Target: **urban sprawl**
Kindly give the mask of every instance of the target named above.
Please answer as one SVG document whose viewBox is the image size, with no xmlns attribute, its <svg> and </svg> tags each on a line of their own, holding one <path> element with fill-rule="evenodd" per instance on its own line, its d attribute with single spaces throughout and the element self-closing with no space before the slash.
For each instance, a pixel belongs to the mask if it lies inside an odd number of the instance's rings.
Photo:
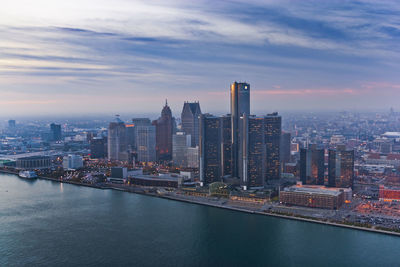
<svg viewBox="0 0 400 267">
<path fill-rule="evenodd" d="M 115 189 L 201 204 L 262 214 L 287 217 L 362 228 L 370 230 L 400 232 L 400 114 L 392 110 L 385 112 L 305 112 L 289 113 L 282 117 L 275 112 L 262 116 L 252 115 L 250 108 L 250 84 L 234 82 L 230 87 L 230 114 L 217 116 L 207 113 L 202 113 L 199 102 L 184 102 L 180 118 L 173 118 L 171 109 L 166 101 L 159 118 L 155 120 L 139 117 L 125 122 L 117 115 L 111 123 L 96 119 L 72 119 L 61 122 L 8 120 L 0 134 L 0 168 L 2 172 L 15 173 L 26 179 L 39 178 L 105 189 Z"/>
</svg>

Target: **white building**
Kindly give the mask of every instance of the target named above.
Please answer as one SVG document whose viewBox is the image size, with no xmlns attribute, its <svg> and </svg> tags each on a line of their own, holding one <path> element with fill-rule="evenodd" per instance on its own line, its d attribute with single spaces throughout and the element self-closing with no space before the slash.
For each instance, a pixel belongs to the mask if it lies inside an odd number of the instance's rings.
<svg viewBox="0 0 400 267">
<path fill-rule="evenodd" d="M 65 156 L 63 158 L 63 166 L 64 170 L 73 170 L 78 169 L 83 167 L 83 159 L 81 156 L 77 155 L 69 154 L 71 155 Z"/>
</svg>

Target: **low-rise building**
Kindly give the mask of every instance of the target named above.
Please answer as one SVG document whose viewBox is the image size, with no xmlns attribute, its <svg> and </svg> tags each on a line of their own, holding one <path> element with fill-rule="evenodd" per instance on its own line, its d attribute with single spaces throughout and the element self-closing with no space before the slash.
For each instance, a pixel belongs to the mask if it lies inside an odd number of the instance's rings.
<svg viewBox="0 0 400 267">
<path fill-rule="evenodd" d="M 279 198 L 280 202 L 287 205 L 292 205 L 309 207 L 316 208 L 333 209 L 337 209 L 341 207 L 345 201 L 345 193 L 343 188 L 329 188 L 322 186 L 304 186 L 300 183 L 293 186 L 287 187 L 280 191 Z"/>
</svg>

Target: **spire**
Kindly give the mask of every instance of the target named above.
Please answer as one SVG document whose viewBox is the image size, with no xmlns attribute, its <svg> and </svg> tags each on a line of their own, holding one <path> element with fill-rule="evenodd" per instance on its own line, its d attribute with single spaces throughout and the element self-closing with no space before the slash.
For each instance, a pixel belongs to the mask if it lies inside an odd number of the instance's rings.
<svg viewBox="0 0 400 267">
<path fill-rule="evenodd" d="M 166 98 L 165 105 L 166 106 L 168 106 L 168 103 Z"/>
</svg>

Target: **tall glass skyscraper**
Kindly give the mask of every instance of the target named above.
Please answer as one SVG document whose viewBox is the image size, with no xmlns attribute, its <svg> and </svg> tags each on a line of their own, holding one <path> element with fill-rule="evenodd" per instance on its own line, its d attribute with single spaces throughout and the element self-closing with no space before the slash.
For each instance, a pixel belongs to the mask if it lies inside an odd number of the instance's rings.
<svg viewBox="0 0 400 267">
<path fill-rule="evenodd" d="M 181 115 L 182 130 L 186 135 L 190 135 L 191 137 L 191 147 L 195 147 L 199 145 L 199 116 L 201 115 L 201 111 L 199 102 L 185 102 L 183 108 Z"/>
<path fill-rule="evenodd" d="M 264 129 L 266 149 L 266 180 L 279 179 L 280 177 L 280 149 L 281 127 L 281 116 L 278 116 L 278 113 L 272 113 L 264 117 Z"/>
<path fill-rule="evenodd" d="M 126 137 L 126 128 L 124 122 L 117 117 L 114 122 L 110 122 L 108 129 L 108 143 L 107 141 L 108 147 L 108 160 L 124 161 L 128 160 L 128 147 Z"/>
<path fill-rule="evenodd" d="M 303 184 L 313 184 L 324 185 L 324 179 L 325 167 L 324 163 L 325 159 L 324 158 L 325 150 L 321 148 L 318 148 L 316 144 L 311 144 L 308 149 L 303 147 L 300 151 L 300 178 Z"/>
<path fill-rule="evenodd" d="M 328 173 L 328 185 L 332 187 L 342 187 L 344 188 L 353 187 L 354 175 L 354 150 L 349 150 L 343 145 L 338 145 L 336 150 L 332 149 L 329 150 Z"/>
<path fill-rule="evenodd" d="M 200 180 L 203 184 L 207 184 L 221 180 L 221 137 L 221 121 L 219 117 L 216 117 L 209 114 L 204 114 L 200 116 L 200 159 L 199 165 L 200 171 Z"/>
<path fill-rule="evenodd" d="M 231 84 L 230 92 L 231 100 L 231 137 L 232 146 L 231 150 L 232 156 L 232 177 L 240 177 L 239 170 L 239 165 L 241 164 L 241 160 L 239 156 L 239 149 L 242 143 L 243 138 L 240 123 L 240 117 L 246 114 L 248 117 L 250 114 L 250 85 L 247 83 L 239 83 L 235 82 Z"/>
</svg>

